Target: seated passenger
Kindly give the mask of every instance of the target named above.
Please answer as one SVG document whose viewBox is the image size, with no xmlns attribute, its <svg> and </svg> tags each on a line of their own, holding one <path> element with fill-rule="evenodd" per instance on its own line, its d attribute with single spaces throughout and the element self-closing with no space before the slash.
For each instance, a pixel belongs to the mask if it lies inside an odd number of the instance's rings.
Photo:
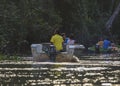
<svg viewBox="0 0 120 86">
<path fill-rule="evenodd" d="M 99 45 L 100 48 L 104 47 L 103 46 L 103 40 L 101 38 L 100 41 L 99 40 L 97 44 Z"/>
<path fill-rule="evenodd" d="M 111 42 L 106 38 L 103 42 L 103 49 L 105 54 L 108 54 L 110 50 L 109 49 L 110 45 L 111 47 Z"/>
<path fill-rule="evenodd" d="M 68 45 L 72 45 L 76 43 L 75 42 L 73 34 L 71 34 L 67 42 Z"/>
<path fill-rule="evenodd" d="M 107 39 L 106 38 L 103 42 L 103 49 L 108 49 L 108 48 L 111 44 L 111 42 Z"/>
</svg>

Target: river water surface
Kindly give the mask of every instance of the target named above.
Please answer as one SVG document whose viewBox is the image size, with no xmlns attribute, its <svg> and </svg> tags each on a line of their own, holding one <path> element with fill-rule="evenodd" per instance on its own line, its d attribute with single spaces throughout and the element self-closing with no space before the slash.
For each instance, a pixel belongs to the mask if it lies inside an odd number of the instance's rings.
<svg viewBox="0 0 120 86">
<path fill-rule="evenodd" d="M 120 61 L 98 61 L 82 60 L 78 63 L 60 63 L 54 62 L 56 63 L 50 62 L 43 62 L 25 61 L 16 62 L 10 61 L 1 61 L 0 64 L 0 86 L 120 86 Z"/>
</svg>

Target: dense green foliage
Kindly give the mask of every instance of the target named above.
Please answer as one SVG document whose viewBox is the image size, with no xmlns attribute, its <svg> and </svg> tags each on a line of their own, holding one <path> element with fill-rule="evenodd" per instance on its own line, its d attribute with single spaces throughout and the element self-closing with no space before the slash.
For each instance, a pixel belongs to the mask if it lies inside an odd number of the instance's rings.
<svg viewBox="0 0 120 86">
<path fill-rule="evenodd" d="M 118 0 L 0 0 L 0 48 L 1 52 L 6 54 L 17 53 L 25 53 L 30 50 L 30 45 L 33 43 L 49 42 L 51 36 L 55 28 L 58 27 L 61 29 L 61 32 L 66 32 L 69 36 L 69 33 L 74 33 L 77 42 L 80 43 L 88 45 L 91 43 L 93 44 L 95 43 L 97 38 L 101 36 L 107 36 L 106 32 L 105 25 L 108 20 L 116 8 L 116 7 L 120 1 Z M 117 40 L 120 36 L 120 29 L 119 31 L 120 23 L 120 17 L 119 14 L 115 20 L 110 32 Z"/>
</svg>

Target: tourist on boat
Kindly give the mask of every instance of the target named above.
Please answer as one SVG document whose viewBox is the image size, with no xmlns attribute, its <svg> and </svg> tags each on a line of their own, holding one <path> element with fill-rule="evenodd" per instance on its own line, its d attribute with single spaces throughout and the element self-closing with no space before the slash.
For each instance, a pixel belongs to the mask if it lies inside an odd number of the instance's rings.
<svg viewBox="0 0 120 86">
<path fill-rule="evenodd" d="M 57 53 L 64 51 L 63 50 L 63 42 L 64 42 L 63 38 L 60 34 L 60 33 L 59 29 L 56 29 L 53 36 L 51 37 L 50 41 L 52 44 L 50 47 L 50 60 L 54 62 L 55 62 Z"/>
<path fill-rule="evenodd" d="M 67 44 L 70 45 L 71 45 L 75 44 L 74 35 L 71 33 L 68 40 Z"/>
<path fill-rule="evenodd" d="M 102 52 L 100 51 L 102 47 L 103 49 L 103 39 L 101 37 L 100 39 L 95 46 L 95 52 L 96 54 L 100 54 Z"/>
<path fill-rule="evenodd" d="M 69 39 L 69 37 L 67 37 L 65 33 L 60 34 L 62 35 L 64 42 L 65 46 L 66 45 Z"/>
<path fill-rule="evenodd" d="M 109 49 L 109 48 L 111 45 L 111 43 L 109 39 L 107 38 L 105 39 L 104 39 L 103 43 L 103 47 L 104 53 L 108 53 Z"/>
<path fill-rule="evenodd" d="M 111 43 L 111 47 L 110 45 L 109 50 L 111 51 L 111 55 L 114 56 L 119 55 L 117 54 L 119 49 L 118 48 L 115 43 Z"/>
<path fill-rule="evenodd" d="M 72 48 L 70 49 L 71 46 L 73 47 L 75 47 L 71 45 L 73 45 L 75 44 L 74 35 L 71 33 L 70 35 L 67 43 L 66 50 L 68 53 L 73 55 L 74 51 L 74 48 Z"/>
<path fill-rule="evenodd" d="M 103 49 L 108 49 L 111 45 L 111 43 L 107 37 L 103 42 Z"/>
<path fill-rule="evenodd" d="M 63 44 L 63 51 L 66 51 L 66 46 L 68 42 L 69 38 L 70 37 L 67 37 L 65 33 L 62 33 L 61 36 L 62 36 L 64 41 Z"/>
<path fill-rule="evenodd" d="M 111 51 L 118 51 L 118 47 L 114 44 L 116 43 L 111 43 Z"/>
<path fill-rule="evenodd" d="M 97 44 L 98 44 L 101 49 L 103 46 L 103 39 L 101 37 L 100 39 Z"/>
<path fill-rule="evenodd" d="M 60 32 L 58 28 L 57 30 L 55 30 L 54 34 L 51 38 L 50 41 L 55 47 L 57 51 L 62 51 L 63 50 L 63 46 L 62 46 L 64 41 L 62 35 L 61 37 Z"/>
</svg>

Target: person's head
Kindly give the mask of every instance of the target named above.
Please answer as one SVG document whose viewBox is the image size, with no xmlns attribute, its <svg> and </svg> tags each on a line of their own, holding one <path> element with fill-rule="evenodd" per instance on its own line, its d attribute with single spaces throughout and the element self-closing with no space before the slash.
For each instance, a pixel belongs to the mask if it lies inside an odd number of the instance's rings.
<svg viewBox="0 0 120 86">
<path fill-rule="evenodd" d="M 67 36 L 65 35 L 67 34 L 63 33 L 60 35 L 64 38 Z"/>
<path fill-rule="evenodd" d="M 71 33 L 69 37 L 70 39 L 74 39 L 74 35 Z"/>
<path fill-rule="evenodd" d="M 57 28 L 56 30 L 55 28 L 54 34 L 60 34 L 60 30 Z"/>
</svg>

